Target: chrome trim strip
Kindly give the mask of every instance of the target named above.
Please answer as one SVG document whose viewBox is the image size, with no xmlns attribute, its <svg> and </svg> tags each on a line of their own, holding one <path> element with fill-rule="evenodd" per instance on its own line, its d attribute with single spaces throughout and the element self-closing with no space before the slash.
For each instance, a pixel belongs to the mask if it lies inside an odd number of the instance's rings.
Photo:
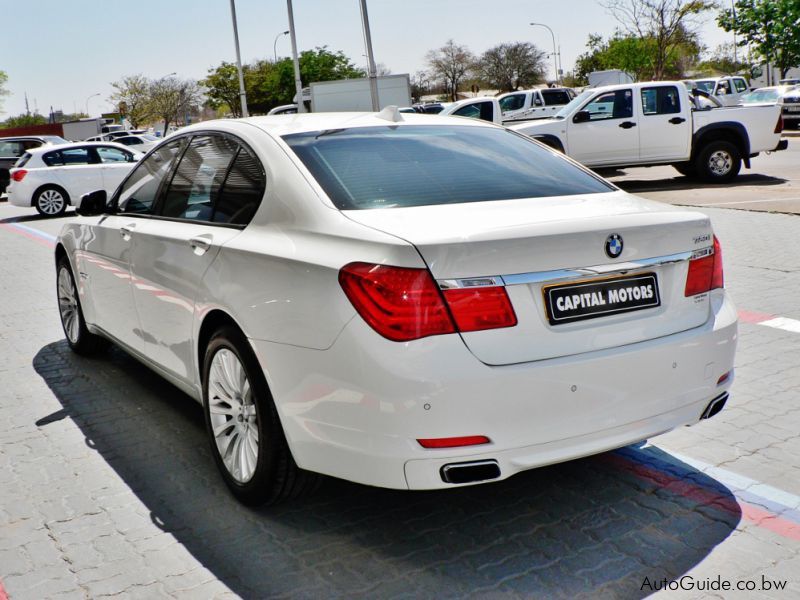
<svg viewBox="0 0 800 600">
<path fill-rule="evenodd" d="M 573 269 L 566 269 L 474 278 L 437 280 L 441 289 L 454 289 L 458 288 L 521 285 L 525 285 L 559 281 L 615 273 L 622 273 L 630 271 L 686 261 L 711 255 L 714 251 L 712 245 L 698 250 L 682 252 L 673 254 L 624 262 L 598 265 Z"/>
</svg>

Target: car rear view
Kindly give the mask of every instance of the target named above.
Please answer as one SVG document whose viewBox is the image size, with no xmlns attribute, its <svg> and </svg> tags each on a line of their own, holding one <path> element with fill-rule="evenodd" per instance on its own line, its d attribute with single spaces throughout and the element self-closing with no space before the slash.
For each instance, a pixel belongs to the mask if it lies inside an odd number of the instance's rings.
<svg viewBox="0 0 800 600">
<path fill-rule="evenodd" d="M 311 375 L 273 383 L 297 461 L 305 468 L 383 487 L 429 489 L 503 478 L 526 469 L 620 447 L 702 419 L 721 410 L 731 383 L 737 329 L 736 310 L 723 289 L 722 250 L 705 215 L 643 200 L 624 193 L 573 162 L 518 134 L 494 126 L 456 126 L 442 119 L 431 125 L 412 124 L 343 128 L 283 135 L 283 139 L 331 201 L 350 220 L 414 246 L 420 258 L 416 268 L 380 260 L 351 261 L 339 269 L 339 285 L 356 313 L 328 350 L 295 353 Z"/>
</svg>

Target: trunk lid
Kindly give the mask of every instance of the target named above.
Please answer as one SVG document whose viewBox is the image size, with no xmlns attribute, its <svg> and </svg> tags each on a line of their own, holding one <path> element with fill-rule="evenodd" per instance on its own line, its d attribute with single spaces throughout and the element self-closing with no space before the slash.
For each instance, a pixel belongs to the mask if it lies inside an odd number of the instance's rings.
<svg viewBox="0 0 800 600">
<path fill-rule="evenodd" d="M 443 286 L 462 285 L 464 279 L 491 278 L 504 283 L 518 320 L 517 326 L 460 334 L 471 352 L 486 365 L 505 365 L 570 355 L 640 342 L 693 328 L 705 323 L 709 314 L 708 294 L 685 298 L 684 293 L 688 264 L 686 254 L 712 245 L 712 232 L 708 216 L 643 199 L 621 192 L 605 194 L 384 209 L 343 211 L 352 220 L 403 239 L 416 247 L 436 280 Z M 660 305 L 632 311 L 564 322 L 552 322 L 544 297 L 551 285 L 594 283 L 654 273 Z M 606 240 L 615 233 L 623 239 L 622 254 L 612 259 L 605 252 Z M 647 258 L 672 257 L 666 264 L 648 264 Z"/>
</svg>

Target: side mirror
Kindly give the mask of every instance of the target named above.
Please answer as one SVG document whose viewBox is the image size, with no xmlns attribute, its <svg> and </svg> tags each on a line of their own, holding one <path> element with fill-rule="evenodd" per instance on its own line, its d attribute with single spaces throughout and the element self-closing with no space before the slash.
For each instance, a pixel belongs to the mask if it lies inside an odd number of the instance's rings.
<svg viewBox="0 0 800 600">
<path fill-rule="evenodd" d="M 590 115 L 589 111 L 581 110 L 575 114 L 573 119 L 573 123 L 582 123 L 590 121 Z"/>
<path fill-rule="evenodd" d="M 106 207 L 107 199 L 107 192 L 104 190 L 97 190 L 92 192 L 82 195 L 80 204 L 76 209 L 77 213 L 82 216 L 94 216 L 103 214 L 108 212 Z"/>
<path fill-rule="evenodd" d="M 535 106 L 541 106 L 542 104 L 542 100 L 538 98 L 534 98 L 534 102 Z"/>
</svg>

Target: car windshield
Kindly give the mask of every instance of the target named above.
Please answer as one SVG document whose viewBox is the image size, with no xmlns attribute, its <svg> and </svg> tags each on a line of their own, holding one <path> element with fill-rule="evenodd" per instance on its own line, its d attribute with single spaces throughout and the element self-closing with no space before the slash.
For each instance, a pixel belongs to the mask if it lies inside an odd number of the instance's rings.
<svg viewBox="0 0 800 600">
<path fill-rule="evenodd" d="M 148 134 L 141 134 L 138 136 L 145 140 L 150 142 L 154 142 L 159 141 L 159 138 L 155 137 L 154 135 Z"/>
<path fill-rule="evenodd" d="M 579 106 L 586 100 L 590 98 L 594 94 L 594 90 L 586 90 L 577 96 L 567 104 L 559 111 L 554 116 L 554 118 L 561 119 L 565 119 Z"/>
<path fill-rule="evenodd" d="M 745 104 L 760 103 L 773 102 L 777 102 L 781 95 L 778 89 L 763 89 L 761 90 L 756 90 L 742 96 L 740 101 Z"/>
<path fill-rule="evenodd" d="M 526 137 L 501 128 L 490 127 L 409 125 L 339 129 L 287 135 L 282 137 L 316 179 L 336 206 L 341 210 L 387 208 L 602 193 L 613 191 L 613 187 L 597 177 L 579 168 Z"/>
<path fill-rule="evenodd" d="M 699 80 L 694 82 L 694 87 L 699 89 L 708 93 L 713 93 L 716 82 L 715 80 Z"/>
</svg>

